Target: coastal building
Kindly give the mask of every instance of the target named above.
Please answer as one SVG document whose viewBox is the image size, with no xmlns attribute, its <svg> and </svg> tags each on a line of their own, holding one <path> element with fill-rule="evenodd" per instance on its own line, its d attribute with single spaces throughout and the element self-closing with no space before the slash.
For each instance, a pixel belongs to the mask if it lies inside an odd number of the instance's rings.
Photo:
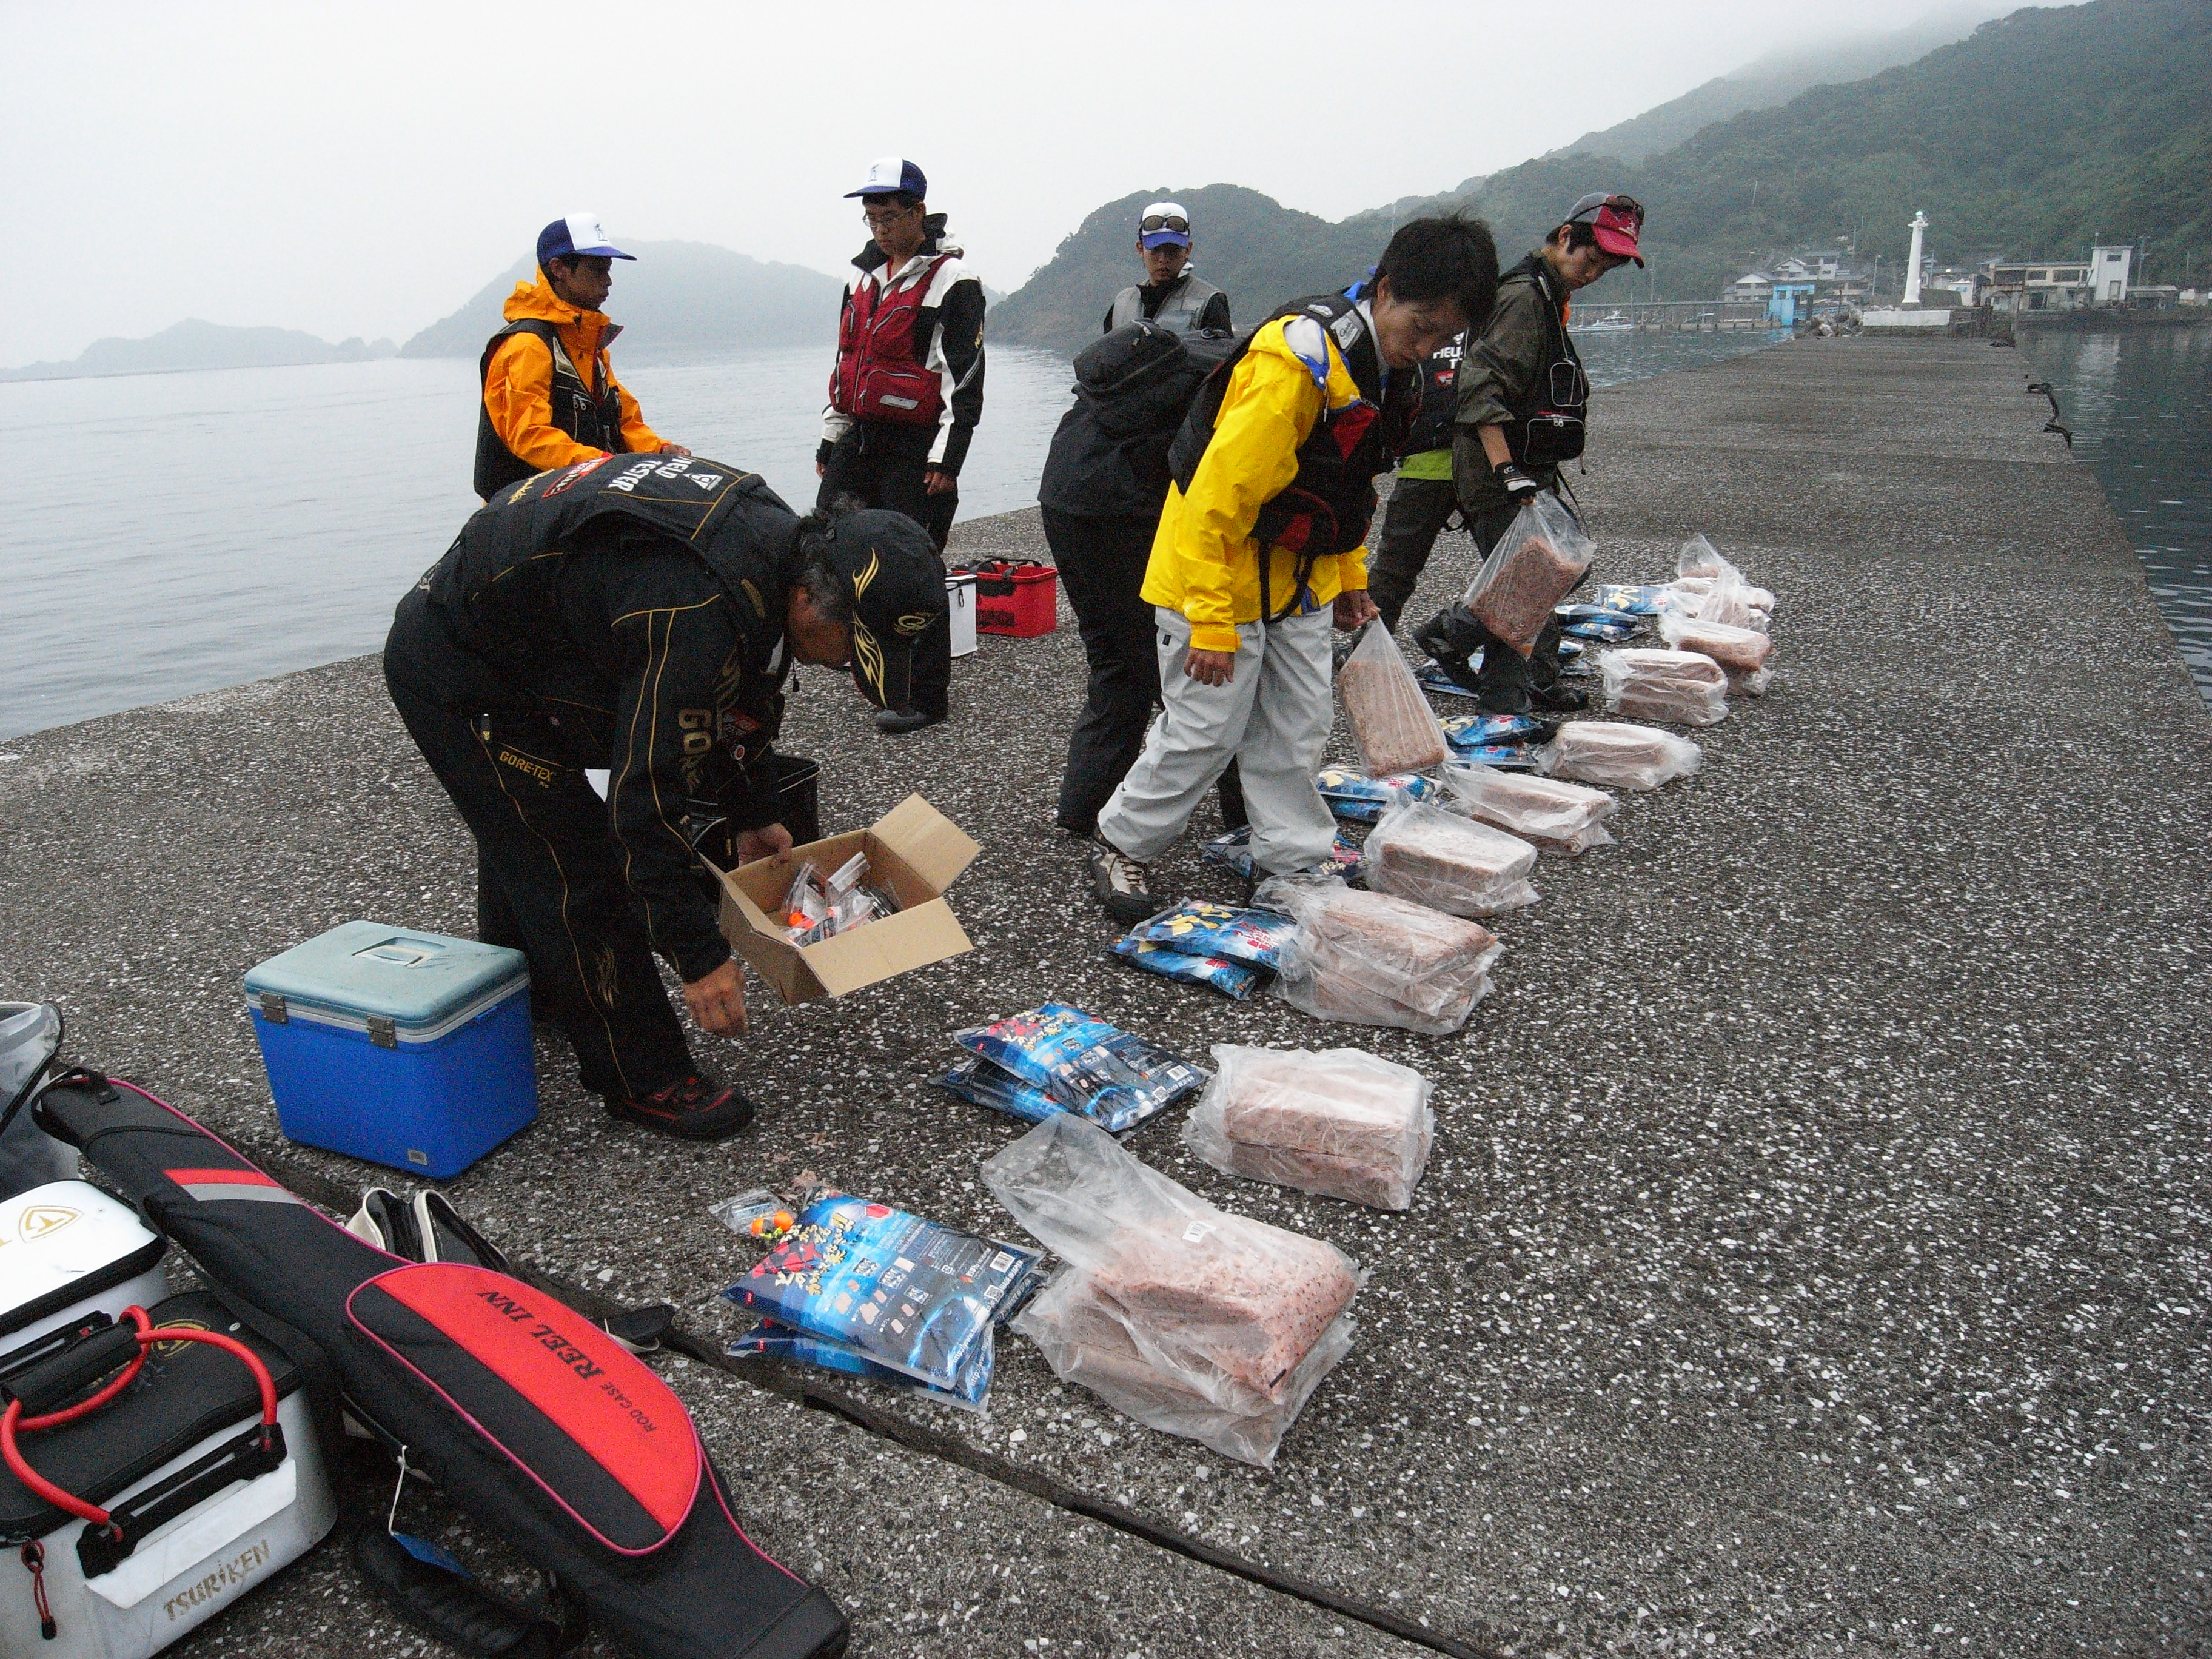
<svg viewBox="0 0 2212 1659">
<path fill-rule="evenodd" d="M 1723 291 L 1723 299 L 1729 301 L 1765 301 L 1769 300 L 1773 286 L 1773 279 L 1763 272 L 1753 271 L 1740 276 Z"/>
<path fill-rule="evenodd" d="M 2078 310 L 2092 304 L 2089 263 L 2059 261 L 2008 261 L 1999 259 L 1984 265 L 1990 305 L 1997 312 L 2014 314 L 2029 312 Z"/>
<path fill-rule="evenodd" d="M 1809 277 L 1789 279 L 1778 276 L 1770 285 L 1768 299 L 1768 317 L 1771 323 L 1778 327 L 1793 327 L 1801 320 L 1809 318 L 1816 283 Z"/>
<path fill-rule="evenodd" d="M 2102 306 L 2124 304 L 2127 299 L 2134 248 L 2130 246 L 2097 246 L 2092 251 L 2088 279 L 2093 289 L 2091 303 Z"/>
</svg>

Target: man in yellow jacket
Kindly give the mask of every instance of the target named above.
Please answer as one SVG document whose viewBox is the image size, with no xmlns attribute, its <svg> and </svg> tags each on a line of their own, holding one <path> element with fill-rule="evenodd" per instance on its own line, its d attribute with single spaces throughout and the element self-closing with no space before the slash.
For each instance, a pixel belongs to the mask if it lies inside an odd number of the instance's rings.
<svg viewBox="0 0 2212 1659">
<path fill-rule="evenodd" d="M 1277 874 L 1322 867 L 1334 848 L 1334 824 L 1314 784 L 1334 716 L 1329 629 L 1354 630 L 1378 615 L 1367 595 L 1364 538 L 1375 503 L 1372 478 L 1389 466 L 1419 407 L 1421 361 L 1491 311 L 1498 276 L 1495 245 L 1481 223 L 1453 216 L 1412 221 L 1397 230 L 1368 282 L 1282 307 L 1206 385 L 1169 454 L 1172 484 L 1153 543 L 1141 596 L 1154 606 L 1164 709 L 1137 761 L 1100 814 L 1090 860 L 1094 891 L 1116 919 L 1140 920 L 1159 908 L 1146 866 L 1180 835 L 1198 802 L 1233 757 L 1241 770 L 1255 868 Z"/>
<path fill-rule="evenodd" d="M 482 387 L 473 486 L 482 499 L 520 479 L 612 453 L 690 454 L 687 448 L 662 441 L 645 422 L 636 401 L 612 376 L 606 349 L 622 331 L 599 310 L 611 288 L 611 260 L 634 258 L 609 244 L 595 215 L 575 213 L 546 225 L 537 240 L 538 279 L 518 284 L 502 309 L 507 325 L 488 342 L 480 365 Z"/>
</svg>

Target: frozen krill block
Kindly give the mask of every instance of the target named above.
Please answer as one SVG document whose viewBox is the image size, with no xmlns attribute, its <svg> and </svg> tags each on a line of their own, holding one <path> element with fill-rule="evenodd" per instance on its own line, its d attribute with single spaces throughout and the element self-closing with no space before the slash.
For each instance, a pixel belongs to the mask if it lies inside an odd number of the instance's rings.
<svg viewBox="0 0 2212 1659">
<path fill-rule="evenodd" d="M 1613 838 L 1602 822 L 1614 814 L 1619 804 L 1602 791 L 1550 778 L 1503 772 L 1480 766 L 1447 768 L 1445 777 L 1451 792 L 1471 817 L 1522 837 L 1542 848 L 1577 855 L 1590 847 L 1611 844 Z"/>
<path fill-rule="evenodd" d="M 1370 776 L 1418 771 L 1443 763 L 1448 751 L 1440 724 L 1389 631 L 1379 626 L 1370 626 L 1337 676 L 1337 690 Z"/>
<path fill-rule="evenodd" d="M 1336 878 L 1303 878 L 1271 879 L 1255 893 L 1255 902 L 1292 915 L 1301 924 L 1293 951 L 1273 988 L 1274 994 L 1316 1018 L 1400 1027 L 1436 1036 L 1457 1031 L 1490 988 L 1487 971 L 1500 951 L 1496 936 L 1478 924 L 1388 894 L 1350 890 Z"/>
<path fill-rule="evenodd" d="M 1615 712 L 1632 717 L 1697 726 L 1714 725 L 1727 717 L 1727 673 L 1714 659 L 1696 653 L 1671 650 L 1638 649 L 1609 652 L 1599 663 L 1603 694 Z"/>
<path fill-rule="evenodd" d="M 1699 746 L 1691 740 L 1645 726 L 1615 722 L 1577 720 L 1562 726 L 1552 742 L 1535 753 L 1537 768 L 1545 775 L 1612 787 L 1648 791 L 1697 770 L 1703 758 Z"/>
<path fill-rule="evenodd" d="M 1184 1141 L 1211 1165 L 1236 1174 L 1387 1209 L 1406 1209 L 1425 1168 L 1434 1132 L 1429 1083 L 1418 1073 L 1355 1049 L 1334 1049 L 1316 1054 L 1217 1044 L 1215 1079 L 1185 1123 Z"/>
<path fill-rule="evenodd" d="M 1278 1401 L 1291 1373 L 1352 1297 L 1358 1285 L 1346 1257 L 1326 1243 L 1225 1212 L 1218 1212 L 1214 1222 L 1126 1230 L 1109 1247 L 1093 1271 L 1094 1285 L 1134 1331 L 1202 1358 L 1237 1382 Z"/>
<path fill-rule="evenodd" d="M 1661 635 L 1669 647 L 1707 657 L 1729 672 L 1753 673 L 1765 666 L 1773 651 L 1772 641 L 1765 633 L 1747 627 L 1669 614 L 1661 620 Z"/>
<path fill-rule="evenodd" d="M 1540 491 L 1518 512 L 1481 566 L 1461 602 L 1486 629 L 1522 656 L 1529 655 L 1555 607 L 1576 585 L 1592 562 L 1596 550 L 1572 513 L 1551 491 Z"/>
<path fill-rule="evenodd" d="M 1385 814 L 1363 848 L 1363 873 L 1370 888 L 1459 916 L 1489 915 L 1534 902 L 1540 896 L 1527 878 L 1538 859 L 1535 847 L 1499 829 L 1440 807 L 1404 801 Z"/>
<path fill-rule="evenodd" d="M 1291 1373 L 1279 1401 L 1262 1396 L 1217 1374 L 1206 1375 L 1176 1363 L 1158 1364 L 1140 1347 L 1116 1309 L 1100 1295 L 1089 1271 L 1071 1268 L 1056 1277 L 1012 1322 L 1012 1329 L 1036 1342 L 1055 1377 L 1088 1388 L 1113 1407 L 1147 1426 L 1195 1440 L 1227 1456 L 1270 1468 L 1281 1438 L 1320 1382 L 1349 1350 L 1356 1324 L 1350 1313 L 1339 1315 Z"/>
<path fill-rule="evenodd" d="M 1765 696 L 1772 680 L 1775 671 L 1770 666 L 1764 666 L 1751 672 L 1731 670 L 1729 675 L 1730 694 L 1756 697 Z"/>
</svg>

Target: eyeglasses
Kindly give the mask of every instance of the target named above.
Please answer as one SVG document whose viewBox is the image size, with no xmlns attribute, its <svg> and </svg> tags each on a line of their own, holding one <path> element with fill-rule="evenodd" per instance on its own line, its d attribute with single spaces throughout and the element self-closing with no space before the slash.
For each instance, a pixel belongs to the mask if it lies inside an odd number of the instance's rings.
<svg viewBox="0 0 2212 1659">
<path fill-rule="evenodd" d="M 863 209 L 863 223 L 872 228 L 896 223 L 908 217 L 915 210 L 912 208 L 902 206 L 884 210 Z"/>
<path fill-rule="evenodd" d="M 1153 215 L 1146 216 L 1140 220 L 1140 233 L 1148 234 L 1164 230 L 1188 235 L 1189 229 L 1188 220 L 1180 216 Z"/>
</svg>

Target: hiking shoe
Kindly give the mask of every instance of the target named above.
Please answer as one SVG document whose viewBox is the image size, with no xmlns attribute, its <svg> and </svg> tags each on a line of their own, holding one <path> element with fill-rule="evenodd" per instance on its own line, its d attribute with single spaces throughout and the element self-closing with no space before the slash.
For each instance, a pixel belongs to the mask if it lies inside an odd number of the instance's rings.
<svg viewBox="0 0 2212 1659">
<path fill-rule="evenodd" d="M 1531 711 L 1545 713 L 1568 713 L 1586 710 L 1589 703 L 1589 693 L 1582 689 L 1555 684 L 1547 686 L 1537 686 L 1531 689 L 1529 701 Z"/>
<path fill-rule="evenodd" d="M 381 1250 L 409 1261 L 421 1262 L 434 1259 L 427 1255 L 413 1207 L 389 1188 L 374 1186 L 365 1190 L 359 1208 L 346 1224 L 346 1230 Z"/>
<path fill-rule="evenodd" d="M 615 1116 L 679 1139 L 701 1141 L 718 1141 L 736 1134 L 751 1121 L 756 1109 L 738 1087 L 721 1085 L 695 1073 L 647 1094 L 624 1099 L 608 1097 L 608 1109 Z"/>
<path fill-rule="evenodd" d="M 930 714 L 915 708 L 878 710 L 874 716 L 874 725 L 878 732 L 886 735 L 903 735 L 916 732 L 942 722 L 948 717 L 945 714 Z"/>
<path fill-rule="evenodd" d="M 1103 839 L 1094 839 L 1088 850 L 1088 864 L 1093 890 L 1110 916 L 1118 921 L 1133 924 L 1149 919 L 1163 908 L 1149 888 L 1148 866 L 1126 856 Z"/>
</svg>

